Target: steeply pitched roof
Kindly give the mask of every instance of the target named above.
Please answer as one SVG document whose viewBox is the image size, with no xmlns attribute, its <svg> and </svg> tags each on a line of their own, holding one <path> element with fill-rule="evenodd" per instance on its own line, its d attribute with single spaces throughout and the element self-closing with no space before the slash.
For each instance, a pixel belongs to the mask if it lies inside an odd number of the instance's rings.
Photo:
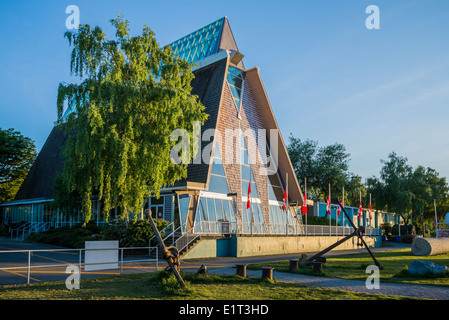
<svg viewBox="0 0 449 320">
<path fill-rule="evenodd" d="M 207 129 L 215 129 L 217 125 L 217 120 L 226 71 L 227 59 L 222 59 L 195 71 L 195 78 L 192 82 L 192 94 L 197 95 L 205 108 L 204 112 L 209 115 L 208 118 L 201 127 L 201 137 Z M 187 181 L 195 183 L 206 184 L 210 165 L 198 160 L 199 164 L 192 163 L 188 165 L 187 172 L 187 178 L 183 180 L 178 181 L 175 186 L 185 185 Z M 204 148 L 209 142 L 202 142 L 201 147 Z M 202 152 L 198 152 L 197 157 L 201 157 Z"/>
<path fill-rule="evenodd" d="M 53 197 L 53 183 L 58 173 L 62 171 L 64 161 L 61 152 L 66 143 L 67 137 L 64 131 L 64 125 L 60 126 L 55 126 L 52 130 L 23 183 L 16 194 L 15 199 L 16 200 L 39 198 L 49 198 Z"/>
</svg>

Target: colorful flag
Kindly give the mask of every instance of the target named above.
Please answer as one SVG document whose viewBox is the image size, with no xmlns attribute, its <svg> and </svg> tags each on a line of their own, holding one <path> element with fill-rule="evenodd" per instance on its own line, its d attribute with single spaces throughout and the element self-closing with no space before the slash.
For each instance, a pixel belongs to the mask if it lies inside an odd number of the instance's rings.
<svg viewBox="0 0 449 320">
<path fill-rule="evenodd" d="M 360 200 L 359 207 L 358 214 L 359 212 L 358 219 L 360 219 L 361 218 L 363 209 L 362 208 L 362 204 Z"/>
<path fill-rule="evenodd" d="M 338 207 L 337 211 L 337 215 L 338 217 L 341 211 L 341 208 L 342 207 L 344 207 L 344 186 L 343 188 L 343 195 L 340 203 L 341 203 L 341 207 L 339 206 Z"/>
<path fill-rule="evenodd" d="M 247 205 L 246 209 L 249 209 L 251 204 L 250 198 L 251 190 L 251 181 L 249 181 L 248 192 Z"/>
<path fill-rule="evenodd" d="M 330 195 L 328 195 L 327 201 L 327 205 L 326 210 L 327 214 L 329 214 L 330 216 L 331 212 L 331 206 L 330 199 Z"/>
<path fill-rule="evenodd" d="M 285 189 L 283 199 L 283 211 L 285 211 L 285 208 L 287 196 L 287 189 Z"/>
<path fill-rule="evenodd" d="M 369 205 L 369 217 L 371 221 L 372 219 L 372 211 L 371 202 Z"/>
<path fill-rule="evenodd" d="M 301 209 L 304 216 L 307 212 L 307 200 L 306 189 L 304 189 L 304 201 L 302 207 L 302 209 Z"/>
</svg>

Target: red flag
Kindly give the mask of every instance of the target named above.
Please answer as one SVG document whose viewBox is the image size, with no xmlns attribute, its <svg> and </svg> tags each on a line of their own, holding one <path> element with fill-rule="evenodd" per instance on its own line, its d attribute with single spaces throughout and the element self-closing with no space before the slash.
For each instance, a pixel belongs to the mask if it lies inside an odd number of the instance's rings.
<svg viewBox="0 0 449 320">
<path fill-rule="evenodd" d="M 285 207 L 287 196 L 287 189 L 285 189 L 283 197 L 283 211 L 285 211 Z"/>
<path fill-rule="evenodd" d="M 372 219 L 371 212 L 372 214 L 372 210 L 371 203 L 369 205 L 369 213 L 370 221 Z"/>
<path fill-rule="evenodd" d="M 327 202 L 326 212 L 330 215 L 331 214 L 330 205 L 330 195 L 328 195 Z"/>
<path fill-rule="evenodd" d="M 245 209 L 249 209 L 250 207 L 251 202 L 250 202 L 251 186 L 251 181 L 249 181 L 248 192 L 247 204 L 247 208 Z"/>
<path fill-rule="evenodd" d="M 359 207 L 359 211 L 358 209 L 359 216 L 358 214 L 358 219 L 360 219 L 362 215 L 362 204 L 360 200 Z"/>
<path fill-rule="evenodd" d="M 302 207 L 302 212 L 304 216 L 307 212 L 307 201 L 306 190 L 304 190 L 304 201 Z"/>
</svg>

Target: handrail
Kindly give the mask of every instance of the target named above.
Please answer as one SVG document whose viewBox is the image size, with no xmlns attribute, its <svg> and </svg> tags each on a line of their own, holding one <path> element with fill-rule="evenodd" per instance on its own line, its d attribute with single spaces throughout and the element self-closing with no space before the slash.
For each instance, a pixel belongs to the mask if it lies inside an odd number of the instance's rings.
<svg viewBox="0 0 449 320">
<path fill-rule="evenodd" d="M 180 239 L 182 239 L 184 236 L 193 235 L 195 236 L 189 241 L 187 241 L 185 245 L 181 248 L 177 248 L 180 253 L 184 248 L 185 248 L 191 243 L 202 235 L 198 234 L 199 233 L 191 233 L 191 231 L 196 227 L 192 227 L 180 237 L 176 240 L 175 245 L 176 247 L 176 243 L 178 243 Z"/>
<path fill-rule="evenodd" d="M 174 225 L 174 222 L 172 222 L 169 224 L 161 230 L 158 231 L 161 233 L 163 232 L 172 225 Z M 149 243 L 151 243 L 151 240 L 157 236 L 155 235 L 149 239 Z M 175 231 L 171 232 L 174 233 L 174 232 Z M 171 234 L 172 233 L 168 234 L 171 235 Z M 157 244 L 156 247 L 158 246 Z"/>
</svg>

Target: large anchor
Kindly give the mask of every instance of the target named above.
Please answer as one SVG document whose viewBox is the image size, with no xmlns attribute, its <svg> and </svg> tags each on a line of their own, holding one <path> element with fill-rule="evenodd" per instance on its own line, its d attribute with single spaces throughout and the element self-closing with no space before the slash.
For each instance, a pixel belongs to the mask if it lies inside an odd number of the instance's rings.
<svg viewBox="0 0 449 320">
<path fill-rule="evenodd" d="M 342 206 L 340 201 L 338 201 L 338 205 L 339 204 L 345 216 L 355 230 L 351 234 L 345 237 L 321 251 L 317 253 L 305 261 L 302 261 L 308 264 L 312 264 L 316 262 L 323 263 L 327 260 L 322 256 L 331 250 L 348 240 L 355 236 L 357 237 L 357 246 L 365 246 L 366 250 L 368 251 L 374 262 L 377 267 L 380 267 L 380 263 L 376 259 L 366 243 L 363 238 L 363 236 L 365 233 L 365 227 L 361 226 L 360 227 L 356 227 L 352 220 L 347 213 L 343 206 Z"/>
<path fill-rule="evenodd" d="M 164 260 L 166 260 L 169 266 L 165 270 L 171 269 L 182 288 L 186 289 L 187 288 L 180 274 L 179 269 L 180 262 L 178 249 L 176 247 L 172 246 L 167 247 L 164 242 L 156 226 L 152 217 L 151 218 L 151 213 L 149 209 L 145 209 L 145 214 L 148 218 L 153 229 L 162 251 L 162 256 Z"/>
</svg>

